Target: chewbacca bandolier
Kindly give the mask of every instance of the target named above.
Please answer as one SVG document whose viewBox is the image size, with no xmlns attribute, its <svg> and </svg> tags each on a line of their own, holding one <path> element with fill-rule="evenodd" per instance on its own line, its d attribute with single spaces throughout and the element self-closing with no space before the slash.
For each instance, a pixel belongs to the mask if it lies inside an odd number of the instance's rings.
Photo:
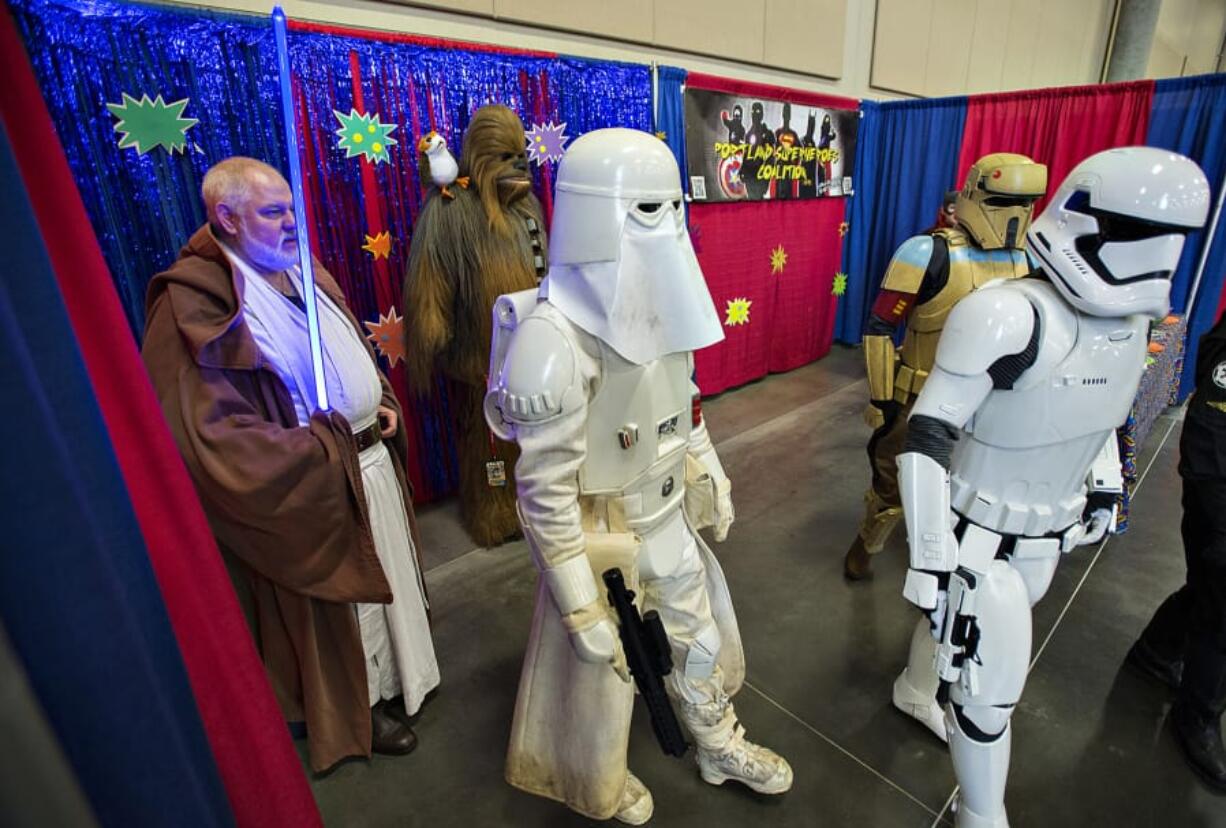
<svg viewBox="0 0 1226 828">
<path fill-rule="evenodd" d="M 519 532 L 515 506 L 516 489 L 512 474 L 518 452 L 515 446 L 493 438 L 486 426 L 481 411 L 490 347 L 493 304 L 498 296 L 534 287 L 545 274 L 547 258 L 545 226 L 529 173 L 523 125 L 513 111 L 499 104 L 478 108 L 465 132 L 459 168 L 460 180 L 468 176 L 468 186 L 449 187 L 451 199 L 432 189 L 414 229 L 404 287 L 408 379 L 420 394 L 429 390 L 435 370 L 455 381 L 454 411 L 460 470 L 461 519 L 473 540 L 483 546 L 498 545 Z M 418 164 L 429 163 L 423 153 Z"/>
</svg>

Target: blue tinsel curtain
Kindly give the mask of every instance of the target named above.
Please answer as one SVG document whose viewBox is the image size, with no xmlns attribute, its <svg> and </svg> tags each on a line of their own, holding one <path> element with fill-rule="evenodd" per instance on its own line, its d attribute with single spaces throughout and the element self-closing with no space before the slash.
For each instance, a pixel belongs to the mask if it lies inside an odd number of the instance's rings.
<svg viewBox="0 0 1226 828">
<path fill-rule="evenodd" d="M 684 107 L 683 94 L 687 71 L 681 68 L 661 65 L 657 67 L 657 101 L 654 128 L 657 134 L 663 133 L 663 138 L 677 159 L 681 171 L 683 182 L 687 180 L 686 171 Z"/>
<path fill-rule="evenodd" d="M 205 219 L 198 189 L 204 173 L 216 161 L 234 154 L 254 156 L 285 170 L 274 42 L 269 18 L 100 0 L 11 0 L 12 9 L 134 334 L 139 340 L 144 328 L 144 293 L 150 277 L 173 262 L 181 245 Z M 486 103 L 503 103 L 518 112 L 527 127 L 565 124 L 569 139 L 606 125 L 651 130 L 651 80 L 648 66 L 415 41 L 390 35 L 383 39 L 322 31 L 293 31 L 290 42 L 315 250 L 340 282 L 358 319 L 374 322 L 394 307 L 402 312 L 400 288 L 413 222 L 422 204 L 414 143 L 429 128 L 440 132 L 458 158 L 462 133 L 473 110 Z M 437 498 L 454 488 L 455 473 L 448 398 L 442 386 L 429 400 L 405 400 L 413 441 L 408 467 L 420 501 Z M 186 152 L 173 154 L 160 147 L 143 154 L 118 147 L 117 120 L 105 107 L 126 95 L 189 102 L 182 116 L 200 121 L 186 131 Z M 348 114 L 352 107 L 396 125 L 389 161 L 374 166 L 339 149 L 333 110 Z M 555 162 L 534 167 L 538 192 L 548 216 Z M 383 231 L 391 235 L 390 257 L 379 262 L 363 247 L 367 236 Z M 404 387 L 395 367 L 385 364 L 398 388 Z"/>
<path fill-rule="evenodd" d="M 843 260 L 848 276 L 847 290 L 839 304 L 835 336 L 840 341 L 858 344 L 881 279 L 895 250 L 904 240 L 933 224 L 944 193 L 957 185 L 955 177 L 966 112 L 966 97 L 952 97 L 928 100 L 879 103 L 864 101 L 861 105 L 862 116 L 857 141 L 855 192 L 848 207 L 849 231 L 845 239 Z"/>
<path fill-rule="evenodd" d="M 423 200 L 417 169 L 416 140 L 428 130 L 438 131 L 458 160 L 464 131 L 473 111 L 486 103 L 499 103 L 514 109 L 529 130 L 535 124 L 566 124 L 565 134 L 570 140 L 592 129 L 615 125 L 650 130 L 650 76 L 647 66 L 565 58 L 464 50 L 317 33 L 292 33 L 290 41 L 292 68 L 299 81 L 304 109 L 299 115 L 312 164 L 306 175 L 319 182 L 315 240 L 321 256 L 339 280 L 357 317 L 372 320 L 387 309 L 378 299 L 375 259 L 361 247 L 366 233 L 388 231 L 393 241 L 387 267 L 395 276 L 394 302 L 399 308 L 399 283 L 405 269 L 412 226 Z M 347 114 L 355 104 L 353 64 L 356 60 L 365 111 L 397 126 L 390 162 L 373 165 L 384 226 L 369 227 L 362 181 L 362 163 L 337 149 L 335 109 Z M 556 164 L 533 165 L 538 197 L 548 206 Z"/>
<path fill-rule="evenodd" d="M 9 0 L 62 144 L 135 335 L 143 334 L 145 288 L 150 278 L 174 260 L 181 245 L 205 219 L 199 191 L 203 174 L 213 163 L 231 155 L 250 155 L 284 168 L 274 42 L 269 19 L 186 9 L 96 0 L 86 3 L 57 0 Z M 105 104 L 122 102 L 124 93 L 137 99 L 161 95 L 166 103 L 188 98 L 183 117 L 201 121 L 186 132 L 186 152 L 172 154 L 159 147 L 142 155 L 132 148 L 119 150 L 114 118 Z"/>
<path fill-rule="evenodd" d="M 1195 160 L 1206 173 L 1215 204 L 1221 187 L 1226 186 L 1226 75 L 1220 74 L 1156 81 L 1147 139 L 1149 145 L 1174 150 Z M 1189 314 L 1188 338 L 1180 390 L 1181 399 L 1193 390 L 1194 372 L 1198 340 L 1216 322 L 1216 312 L 1226 278 L 1226 232 L 1220 225 L 1207 258 L 1195 305 L 1189 309 L 1188 300 L 1196 268 L 1207 241 L 1207 231 L 1190 234 L 1172 284 L 1172 306 L 1175 312 Z"/>
<path fill-rule="evenodd" d="M 438 131 L 458 159 L 469 117 L 480 106 L 496 102 L 514 109 L 528 129 L 563 124 L 570 141 L 590 130 L 611 126 L 651 129 L 651 72 L 643 65 L 510 53 L 498 50 L 478 51 L 318 32 L 295 32 L 290 37 L 291 59 L 300 90 L 300 131 L 305 137 L 307 196 L 316 209 L 313 240 L 320 257 L 338 279 L 358 319 L 375 320 L 393 308 L 404 311 L 401 284 L 408 257 L 412 227 L 424 200 L 417 168 L 416 139 L 429 130 Z M 419 502 L 446 494 L 457 485 L 453 416 L 446 382 L 438 378 L 433 395 L 403 400 L 409 420 L 410 453 L 409 470 Z M 347 114 L 357 103 L 356 85 L 364 111 L 397 126 L 389 161 L 372 166 L 337 149 L 335 110 Z M 548 219 L 555 163 L 533 164 L 537 192 Z M 364 238 L 389 232 L 391 243 L 388 259 L 378 261 L 362 247 Z M 386 366 L 394 386 L 404 390 L 403 366 Z M 373 176 L 373 188 L 363 178 Z"/>
</svg>

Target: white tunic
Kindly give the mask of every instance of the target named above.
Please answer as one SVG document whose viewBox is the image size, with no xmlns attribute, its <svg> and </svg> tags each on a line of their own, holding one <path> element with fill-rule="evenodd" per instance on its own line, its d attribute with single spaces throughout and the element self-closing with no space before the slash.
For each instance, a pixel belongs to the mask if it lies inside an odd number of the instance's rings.
<svg viewBox="0 0 1226 828">
<path fill-rule="evenodd" d="M 381 441 L 360 453 L 359 458 L 375 548 L 393 595 L 391 604 L 355 604 L 366 662 L 369 704 L 403 694 L 405 707 L 410 714 L 416 711 L 427 693 L 439 684 L 439 672 L 427 621 L 424 588 L 414 553 L 403 496 L 390 453 Z M 306 424 L 317 407 L 305 313 L 230 250 L 222 246 L 232 265 L 244 275 L 246 287 L 243 304 L 244 317 L 260 350 L 286 386 L 293 401 L 299 425 Z M 378 375 L 362 340 L 342 311 L 321 291 L 316 291 L 325 377 L 331 407 L 345 417 L 356 434 L 375 423 L 383 392 Z M 300 297 L 304 293 L 298 267 L 288 273 Z"/>
</svg>

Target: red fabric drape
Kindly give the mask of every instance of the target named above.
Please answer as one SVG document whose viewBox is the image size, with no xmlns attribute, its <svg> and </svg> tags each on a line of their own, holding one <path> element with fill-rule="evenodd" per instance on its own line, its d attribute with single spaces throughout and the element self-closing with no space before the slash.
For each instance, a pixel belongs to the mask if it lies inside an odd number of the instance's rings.
<svg viewBox="0 0 1226 828">
<path fill-rule="evenodd" d="M 11 128 L 8 133 L 41 228 L 54 234 L 47 245 L 65 302 L 169 614 L 205 729 L 238 824 L 321 826 L 318 811 L 191 482 L 176 449 L 134 343 L 108 271 L 11 15 L 6 7 L 0 13 L 0 113 Z"/>
<path fill-rule="evenodd" d="M 691 72 L 686 75 L 686 87 L 748 96 L 765 98 L 827 108 L 849 109 L 854 110 L 859 109 L 859 100 L 817 92 L 797 90 L 786 87 L 729 78 L 713 75 Z"/>
<path fill-rule="evenodd" d="M 791 370 L 826 355 L 832 343 L 836 302 L 831 287 L 841 260 L 841 238 L 837 230 L 844 217 L 844 198 L 821 198 L 795 201 L 691 204 L 690 223 L 698 258 L 722 322 L 728 319 L 728 302 L 749 301 L 747 323 L 724 326 L 726 340 L 696 353 L 696 379 L 704 396 L 759 378 L 769 372 Z M 781 249 L 787 260 L 778 272 L 773 272 L 772 253 Z"/>
<path fill-rule="evenodd" d="M 1048 166 L 1048 195 L 1052 193 L 1077 163 L 1096 152 L 1118 146 L 1145 144 L 1154 87 L 1152 80 L 1116 84 L 1031 90 L 1023 92 L 970 96 L 958 165 L 958 181 L 962 182 L 968 169 L 980 156 L 996 152 L 1014 152 L 1024 154 Z M 1047 204 L 1045 198 L 1036 203 L 1036 214 Z"/>
</svg>

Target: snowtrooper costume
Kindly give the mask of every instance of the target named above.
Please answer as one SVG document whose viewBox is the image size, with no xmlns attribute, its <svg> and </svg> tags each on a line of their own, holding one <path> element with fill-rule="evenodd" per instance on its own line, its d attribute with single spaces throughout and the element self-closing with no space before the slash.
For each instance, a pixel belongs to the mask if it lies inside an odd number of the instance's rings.
<svg viewBox="0 0 1226 828">
<path fill-rule="evenodd" d="M 496 305 L 486 417 L 496 435 L 517 441 L 522 452 L 516 468 L 520 519 L 541 577 L 515 712 L 505 774 L 515 787 L 563 802 L 585 816 L 641 824 L 651 817 L 653 801 L 645 786 L 626 769 L 626 753 L 634 695 L 615 621 L 599 577 L 607 568 L 619 566 L 642 611 L 657 609 L 671 644 L 674 668 L 665 681 L 696 744 L 700 776 L 712 785 L 735 779 L 762 793 L 781 793 L 791 787 L 792 769 L 775 753 L 746 741 L 729 699 L 742 685 L 745 661 L 723 573 L 694 526 L 714 526 L 716 540 L 723 541 L 733 520 L 730 486 L 699 415 L 691 352 L 724 337 L 685 228 L 678 166 L 665 144 L 644 132 L 607 128 L 586 134 L 572 143 L 558 168 L 548 276 L 539 289 L 500 297 Z"/>
<path fill-rule="evenodd" d="M 1008 824 L 1004 804 L 1011 740 L 1010 718 L 1024 685 L 1031 651 L 1031 607 L 1046 592 L 1062 552 L 1100 539 L 1114 521 L 1110 502 L 1096 500 L 1094 488 L 1120 471 L 1087 473 L 1113 430 L 1124 422 L 1143 372 L 1149 322 L 1168 313 L 1169 278 L 1178 264 L 1185 234 L 1203 225 L 1209 204 L 1209 187 L 1200 169 L 1185 157 L 1153 148 L 1133 147 L 1100 152 L 1075 167 L 1027 233 L 1027 247 L 1042 269 L 1031 277 L 988 285 L 962 300 L 951 313 L 938 346 L 936 364 L 910 414 L 908 439 L 897 461 L 911 558 L 903 595 L 927 613 L 913 640 L 909 683 L 947 689 L 944 718 L 960 794 L 956 817 L 959 828 L 1002 828 Z"/>
</svg>

